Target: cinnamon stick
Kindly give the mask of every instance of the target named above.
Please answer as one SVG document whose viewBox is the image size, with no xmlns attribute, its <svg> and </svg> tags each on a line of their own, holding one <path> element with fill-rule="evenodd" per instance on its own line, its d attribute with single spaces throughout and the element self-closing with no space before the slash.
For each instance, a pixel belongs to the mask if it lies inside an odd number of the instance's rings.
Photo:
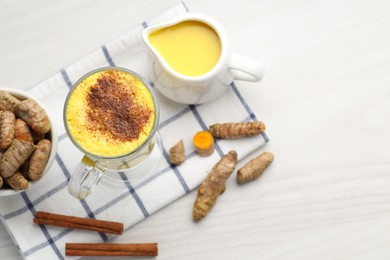
<svg viewBox="0 0 390 260">
<path fill-rule="evenodd" d="M 78 217 L 70 216 L 38 211 L 35 216 L 33 220 L 36 224 L 50 225 L 68 228 L 87 230 L 101 232 L 117 234 L 121 235 L 123 232 L 123 223 L 109 221 Z"/>
<path fill-rule="evenodd" d="M 66 243 L 65 248 L 65 252 L 67 256 L 158 256 L 158 247 L 157 243 L 131 244 L 126 244 L 104 243 Z"/>
</svg>

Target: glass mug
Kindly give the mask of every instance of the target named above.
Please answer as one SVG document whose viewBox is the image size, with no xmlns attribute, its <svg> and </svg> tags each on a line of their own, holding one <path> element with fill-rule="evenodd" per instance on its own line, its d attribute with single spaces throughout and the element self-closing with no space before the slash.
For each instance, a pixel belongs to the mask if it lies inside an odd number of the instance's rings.
<svg viewBox="0 0 390 260">
<path fill-rule="evenodd" d="M 68 188 L 69 193 L 79 199 L 84 199 L 93 191 L 104 175 L 110 177 L 114 173 L 123 172 L 129 180 L 138 180 L 143 177 L 153 169 L 162 153 L 160 140 L 157 131 L 159 119 L 159 106 L 155 95 L 149 84 L 139 75 L 133 71 L 118 67 L 105 67 L 90 72 L 77 81 L 69 92 L 65 102 L 63 119 L 67 134 L 73 143 L 84 155 L 81 161 L 74 171 L 69 181 Z"/>
<path fill-rule="evenodd" d="M 256 82 L 261 80 L 264 75 L 264 65 L 254 59 L 236 54 L 231 50 L 228 37 L 222 26 L 210 17 L 195 13 L 185 13 L 171 20 L 151 26 L 143 30 L 142 39 L 154 57 L 153 68 L 155 86 L 162 94 L 174 101 L 185 104 L 201 104 L 215 99 L 228 89 L 233 80 L 239 80 Z"/>
</svg>

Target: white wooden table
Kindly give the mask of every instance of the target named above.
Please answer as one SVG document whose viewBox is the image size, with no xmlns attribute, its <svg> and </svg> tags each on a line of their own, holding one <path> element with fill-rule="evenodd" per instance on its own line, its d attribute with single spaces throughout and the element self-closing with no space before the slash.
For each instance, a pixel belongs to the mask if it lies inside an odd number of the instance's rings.
<svg viewBox="0 0 390 260">
<path fill-rule="evenodd" d="M 190 10 L 207 14 L 222 23 L 230 36 L 235 51 L 265 62 L 267 70 L 264 80 L 259 84 L 239 83 L 241 92 L 259 118 L 266 123 L 271 141 L 265 148 L 275 154 L 275 163 L 260 179 L 239 189 L 233 178 L 228 181 L 227 192 L 205 220 L 196 225 L 192 220 L 190 211 L 197 193 L 193 192 L 158 212 L 125 233 L 117 242 L 139 242 L 158 241 L 160 250 L 159 259 L 390 259 L 390 2 L 385 0 L 324 0 L 320 1 L 298 0 L 262 1 L 186 0 Z M 121 34 L 133 25 L 160 13 L 179 3 L 175 0 L 153 1 L 106 0 L 66 1 L 37 0 L 33 1 L 1 0 L 0 8 L 0 86 L 25 89 L 39 82 Z M 0 259 L 22 259 L 8 234 L 0 223 Z"/>
</svg>

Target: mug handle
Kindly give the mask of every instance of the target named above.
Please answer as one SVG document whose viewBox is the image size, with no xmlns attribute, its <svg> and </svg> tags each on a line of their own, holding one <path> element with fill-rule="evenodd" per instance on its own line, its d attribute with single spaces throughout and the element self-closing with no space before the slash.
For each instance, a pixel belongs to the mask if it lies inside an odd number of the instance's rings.
<svg viewBox="0 0 390 260">
<path fill-rule="evenodd" d="M 94 161 L 85 155 L 82 160 L 76 168 L 73 173 L 69 181 L 68 186 L 68 192 L 73 196 L 78 199 L 83 199 L 87 197 L 95 188 L 100 181 L 106 169 L 101 167 Z"/>
<path fill-rule="evenodd" d="M 236 81 L 237 80 L 241 80 L 246 81 L 257 82 L 261 80 L 263 78 L 265 71 L 264 65 L 256 60 L 240 55 L 236 53 L 232 53 L 230 63 L 228 69 L 230 73 Z"/>
</svg>

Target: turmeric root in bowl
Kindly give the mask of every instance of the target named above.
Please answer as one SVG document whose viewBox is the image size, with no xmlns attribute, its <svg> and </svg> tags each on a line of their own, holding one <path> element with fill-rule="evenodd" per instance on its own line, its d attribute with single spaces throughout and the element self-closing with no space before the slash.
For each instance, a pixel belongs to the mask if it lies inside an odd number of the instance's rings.
<svg viewBox="0 0 390 260">
<path fill-rule="evenodd" d="M 57 141 L 55 131 L 52 125 L 52 121 L 41 103 L 29 94 L 23 91 L 12 89 L 0 89 L 0 197 L 13 195 L 29 189 L 32 189 L 35 183 L 42 179 L 51 166 L 54 160 L 57 147 Z"/>
</svg>

